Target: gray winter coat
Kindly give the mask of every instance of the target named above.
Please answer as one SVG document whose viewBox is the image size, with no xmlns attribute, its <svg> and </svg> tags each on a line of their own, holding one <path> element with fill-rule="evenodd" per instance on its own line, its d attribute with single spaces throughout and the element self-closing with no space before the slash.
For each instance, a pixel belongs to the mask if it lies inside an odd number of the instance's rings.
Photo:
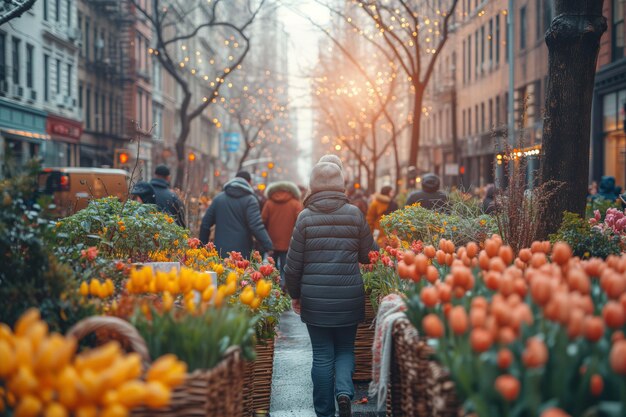
<svg viewBox="0 0 626 417">
<path fill-rule="evenodd" d="M 211 226 L 216 225 L 214 242 L 220 256 L 226 256 L 228 252 L 235 251 L 240 252 L 247 259 L 253 247 L 252 236 L 256 238 L 264 251 L 270 251 L 272 247 L 272 242 L 262 222 L 259 203 L 251 186 L 243 178 L 235 178 L 224 185 L 224 191 L 216 196 L 204 216 L 201 225 L 199 238 L 204 245 L 208 242 Z"/>
<path fill-rule="evenodd" d="M 369 263 L 368 255 L 371 250 L 376 248 L 369 228 L 360 210 L 355 206 L 348 204 L 348 199 L 343 193 L 334 191 L 323 191 L 310 195 L 305 202 L 305 208 L 298 217 L 289 248 L 285 270 L 285 276 L 287 288 L 292 298 L 301 300 L 301 319 L 307 324 L 324 327 L 343 327 L 359 324 L 364 318 L 364 288 L 358 262 Z"/>
</svg>

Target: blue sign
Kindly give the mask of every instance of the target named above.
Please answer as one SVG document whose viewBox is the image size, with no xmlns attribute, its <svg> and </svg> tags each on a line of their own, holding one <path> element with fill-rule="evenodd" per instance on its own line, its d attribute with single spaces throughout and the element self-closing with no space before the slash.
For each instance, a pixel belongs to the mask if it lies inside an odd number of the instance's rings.
<svg viewBox="0 0 626 417">
<path fill-rule="evenodd" d="M 222 134 L 222 139 L 226 152 L 233 153 L 239 151 L 240 139 L 240 134 L 237 132 L 227 132 Z"/>
</svg>

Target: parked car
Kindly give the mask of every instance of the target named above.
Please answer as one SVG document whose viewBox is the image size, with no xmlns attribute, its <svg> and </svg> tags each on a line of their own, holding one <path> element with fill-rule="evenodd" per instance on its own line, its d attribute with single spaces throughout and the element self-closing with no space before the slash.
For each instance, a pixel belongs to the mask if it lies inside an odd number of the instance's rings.
<svg viewBox="0 0 626 417">
<path fill-rule="evenodd" d="M 52 197 L 52 202 L 56 207 L 52 213 L 59 217 L 65 217 L 85 208 L 90 200 L 110 196 L 114 196 L 123 201 L 127 200 L 129 191 L 128 185 L 130 176 L 127 171 L 119 169 L 93 168 L 69 168 L 44 168 L 39 176 L 39 192 L 43 195 L 48 195 Z"/>
</svg>

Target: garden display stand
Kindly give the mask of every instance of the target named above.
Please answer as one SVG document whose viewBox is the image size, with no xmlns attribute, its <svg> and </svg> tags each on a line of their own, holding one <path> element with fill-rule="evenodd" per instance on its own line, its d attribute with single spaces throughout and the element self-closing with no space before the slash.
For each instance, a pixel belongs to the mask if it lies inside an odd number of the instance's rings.
<svg viewBox="0 0 626 417">
<path fill-rule="evenodd" d="M 390 387 L 387 400 L 387 417 L 459 417 L 459 405 L 456 397 L 454 385 L 448 374 L 433 358 L 434 351 L 427 343 L 425 338 L 419 336 L 417 331 L 407 318 L 396 320 L 392 333 L 393 337 L 393 355 L 391 369 Z"/>
<path fill-rule="evenodd" d="M 239 347 L 230 347 L 225 353 L 221 362 L 211 369 L 205 370 L 196 370 L 187 374 L 186 380 L 172 391 L 170 406 L 158 410 L 143 408 L 133 410 L 130 415 L 134 417 L 241 417 L 243 410 L 243 382 L 244 366 Z M 129 323 L 116 317 L 94 316 L 81 321 L 69 330 L 68 336 L 72 336 L 79 340 L 87 335 L 100 330 L 105 330 L 116 333 L 119 337 L 126 340 L 130 349 L 138 353 L 145 364 L 149 363 L 150 359 L 146 343 L 136 329 Z"/>
<path fill-rule="evenodd" d="M 256 347 L 256 360 L 245 363 L 243 398 L 244 404 L 243 417 L 251 417 L 255 411 L 269 411 L 270 405 L 273 370 L 273 365 L 275 346 L 275 338 L 269 339 L 261 339 Z"/>
<path fill-rule="evenodd" d="M 355 343 L 355 371 L 353 377 L 353 381 L 367 382 L 371 380 L 372 374 L 372 349 L 375 329 L 373 324 L 376 314 L 374 310 L 368 293 L 365 297 L 365 320 L 358 325 Z"/>
</svg>

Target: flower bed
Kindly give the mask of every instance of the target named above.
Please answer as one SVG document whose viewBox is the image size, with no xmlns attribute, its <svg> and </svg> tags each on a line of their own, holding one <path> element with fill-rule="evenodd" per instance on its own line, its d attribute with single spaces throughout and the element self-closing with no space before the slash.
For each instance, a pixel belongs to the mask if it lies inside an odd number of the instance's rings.
<svg viewBox="0 0 626 417">
<path fill-rule="evenodd" d="M 428 336 L 438 361 L 449 370 L 464 410 L 482 416 L 531 416 L 568 415 L 577 416 L 600 411 L 604 415 L 624 415 L 626 393 L 626 342 L 624 336 L 626 317 L 626 255 L 610 256 L 605 263 L 601 259 L 582 260 L 573 257 L 569 246 L 563 243 L 535 242 L 531 248 L 521 250 L 518 256 L 496 236 L 486 241 L 482 250 L 474 242 L 458 249 L 449 241 L 441 241 L 439 251 L 427 246 L 421 254 L 406 252 L 397 266 L 400 276 L 415 283 L 408 295 L 408 317 L 421 334 Z M 436 268 L 437 273 L 429 273 L 430 267 Z"/>
</svg>

